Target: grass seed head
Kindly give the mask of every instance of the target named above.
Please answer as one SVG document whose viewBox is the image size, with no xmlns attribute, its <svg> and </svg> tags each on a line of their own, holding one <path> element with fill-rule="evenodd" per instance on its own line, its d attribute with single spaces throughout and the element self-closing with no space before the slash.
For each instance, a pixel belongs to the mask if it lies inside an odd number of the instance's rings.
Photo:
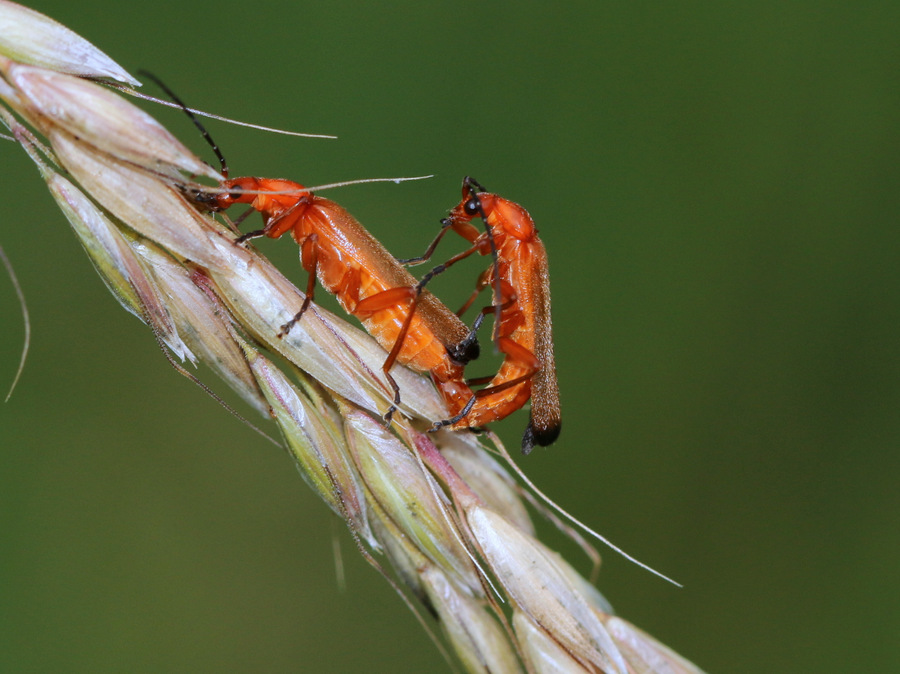
<svg viewBox="0 0 900 674">
<path fill-rule="evenodd" d="M 194 175 L 202 175 L 217 181 L 224 179 L 219 173 L 195 156 L 154 118 L 107 88 L 86 80 L 36 67 L 12 63 L 4 69 L 6 78 L 19 92 L 23 107 L 27 107 L 30 118 L 42 128 L 59 127 L 86 144 L 119 159 L 178 181 L 182 172 Z"/>
<path fill-rule="evenodd" d="M 100 51 L 64 27 L 33 10 L 0 0 L 0 111 L 0 118 L 32 157 L 99 274 L 122 305 L 146 323 L 177 360 L 206 363 L 254 409 L 274 418 L 306 482 L 348 525 L 366 558 L 380 569 L 372 554 L 384 552 L 411 593 L 437 616 L 466 670 L 472 672 L 516 672 L 522 663 L 533 672 L 647 672 L 697 674 L 700 670 L 623 620 L 612 616 L 608 602 L 565 561 L 538 541 L 515 482 L 472 436 L 445 431 L 428 437 L 416 430 L 448 415 L 430 380 L 399 365 L 392 370 L 404 402 L 390 430 L 380 418 L 394 397 L 380 370 L 386 355 L 370 336 L 314 304 L 285 337 L 278 334 L 299 308 L 304 296 L 258 252 L 235 244 L 235 236 L 184 197 L 189 181 L 182 172 L 222 179 L 148 115 L 99 85 L 74 77 L 107 78 L 132 84 L 138 83 Z M 13 113 L 49 141 L 47 149 L 13 117 Z M 514 631 L 508 627 L 504 612 L 511 615 Z"/>
<path fill-rule="evenodd" d="M 139 87 L 139 82 L 95 46 L 63 25 L 38 12 L 7 0 L 0 0 L 0 54 L 21 63 L 35 65 L 53 71 L 89 78 L 106 78 Z"/>
</svg>

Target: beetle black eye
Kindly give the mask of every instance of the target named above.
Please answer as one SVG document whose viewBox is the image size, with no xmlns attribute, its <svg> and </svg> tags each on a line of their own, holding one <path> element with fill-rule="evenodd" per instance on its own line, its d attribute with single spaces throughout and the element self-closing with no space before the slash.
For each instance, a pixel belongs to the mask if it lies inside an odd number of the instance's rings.
<svg viewBox="0 0 900 674">
<path fill-rule="evenodd" d="M 466 214 L 471 216 L 475 216 L 479 215 L 481 211 L 480 201 L 475 197 L 468 199 L 464 205 L 464 210 Z"/>
<path fill-rule="evenodd" d="M 237 188 L 228 193 L 229 198 L 234 201 L 239 200 L 243 194 L 243 189 Z"/>
</svg>

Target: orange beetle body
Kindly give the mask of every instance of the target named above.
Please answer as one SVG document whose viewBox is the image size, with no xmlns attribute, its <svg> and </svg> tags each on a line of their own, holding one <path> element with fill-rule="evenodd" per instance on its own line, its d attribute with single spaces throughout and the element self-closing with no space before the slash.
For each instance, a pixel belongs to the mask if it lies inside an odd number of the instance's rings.
<svg viewBox="0 0 900 674">
<path fill-rule="evenodd" d="M 535 444 L 545 446 L 554 443 L 561 430 L 560 406 L 552 337 L 551 309 L 547 255 L 532 218 L 523 207 L 498 195 L 482 192 L 481 185 L 467 177 L 463 183 L 463 199 L 443 222 L 445 228 L 429 249 L 428 255 L 446 231 L 451 228 L 470 242 L 472 247 L 451 259 L 443 268 L 473 253 L 489 255 L 496 251 L 495 262 L 480 279 L 476 293 L 485 287 L 494 288 L 494 305 L 483 312 L 500 311 L 494 330 L 495 343 L 505 358 L 499 370 L 475 396 L 466 413 L 450 419 L 445 424 L 455 429 L 478 426 L 502 419 L 532 400 L 531 415 L 522 443 L 523 453 L 529 453 Z M 474 217 L 482 217 L 486 231 L 480 232 L 471 222 Z"/>
</svg>

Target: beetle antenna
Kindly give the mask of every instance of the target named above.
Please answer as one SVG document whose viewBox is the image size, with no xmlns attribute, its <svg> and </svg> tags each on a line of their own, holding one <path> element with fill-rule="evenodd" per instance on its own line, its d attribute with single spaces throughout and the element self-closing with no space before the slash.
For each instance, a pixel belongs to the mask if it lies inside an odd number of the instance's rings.
<svg viewBox="0 0 900 674">
<path fill-rule="evenodd" d="M 201 134 L 213 150 L 219 160 L 221 168 L 221 172 L 224 177 L 228 178 L 228 168 L 226 160 L 222 152 L 209 133 L 196 116 L 176 94 L 161 80 L 153 74 L 145 70 L 139 70 L 138 74 L 151 80 L 165 92 L 185 113 L 199 130 Z"/>
</svg>

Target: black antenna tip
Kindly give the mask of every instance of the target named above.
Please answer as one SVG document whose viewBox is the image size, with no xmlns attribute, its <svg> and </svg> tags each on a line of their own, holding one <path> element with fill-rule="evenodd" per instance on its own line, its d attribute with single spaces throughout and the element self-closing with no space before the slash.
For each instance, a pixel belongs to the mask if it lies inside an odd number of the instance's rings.
<svg viewBox="0 0 900 674">
<path fill-rule="evenodd" d="M 158 77 L 146 70 L 141 69 L 137 71 L 140 76 L 144 76 L 152 81 L 163 90 L 170 99 L 179 106 L 182 110 L 191 120 L 200 132 L 203 137 L 213 150 L 220 163 L 220 172 L 227 178 L 229 174 L 228 166 L 223 154 L 209 133 L 199 120 L 181 99 Z"/>
</svg>

